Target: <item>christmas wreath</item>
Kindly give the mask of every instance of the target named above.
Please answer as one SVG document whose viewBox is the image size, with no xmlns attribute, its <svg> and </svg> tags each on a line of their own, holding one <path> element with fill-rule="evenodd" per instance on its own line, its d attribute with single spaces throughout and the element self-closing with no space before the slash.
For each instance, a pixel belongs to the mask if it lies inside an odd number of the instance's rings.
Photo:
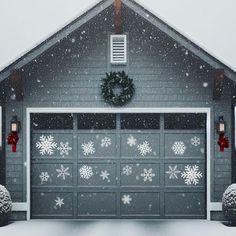
<svg viewBox="0 0 236 236">
<path fill-rule="evenodd" d="M 102 79 L 101 89 L 102 91 L 102 95 L 107 103 L 108 103 L 115 106 L 121 106 L 125 104 L 130 101 L 133 95 L 135 90 L 134 87 L 133 80 L 128 77 L 124 71 L 120 72 L 114 72 L 106 73 L 106 78 Z M 121 90 L 119 94 L 116 94 L 114 90 L 117 89 L 117 88 Z"/>
</svg>

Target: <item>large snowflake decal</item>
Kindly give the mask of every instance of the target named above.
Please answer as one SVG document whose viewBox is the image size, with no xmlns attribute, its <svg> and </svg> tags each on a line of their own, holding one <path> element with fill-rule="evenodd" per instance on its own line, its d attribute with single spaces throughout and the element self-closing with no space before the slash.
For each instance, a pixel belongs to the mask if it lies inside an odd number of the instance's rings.
<svg viewBox="0 0 236 236">
<path fill-rule="evenodd" d="M 38 148 L 41 155 L 46 155 L 46 154 L 50 155 L 54 154 L 54 151 L 57 146 L 57 143 L 54 142 L 54 137 L 50 135 L 49 136 L 45 136 L 43 135 L 41 136 L 40 136 L 39 140 L 41 140 L 36 143 L 36 147 Z"/>
<path fill-rule="evenodd" d="M 187 165 L 186 167 L 185 165 L 185 172 L 184 170 L 181 174 L 181 176 L 184 180 L 187 185 L 191 185 L 192 184 L 197 185 L 199 183 L 199 179 L 202 178 L 202 172 L 199 171 L 199 166 L 196 165 L 192 166 Z"/>
<path fill-rule="evenodd" d="M 64 167 L 62 164 L 60 169 L 56 169 L 56 170 L 58 173 L 57 178 L 61 178 L 60 177 L 64 180 L 66 179 L 66 176 L 70 176 L 70 173 L 68 173 L 69 167 L 64 168 Z"/>
<path fill-rule="evenodd" d="M 130 176 L 128 175 L 132 174 L 132 167 L 128 165 L 125 165 L 122 169 L 122 174 L 125 175 Z"/>
<path fill-rule="evenodd" d="M 144 141 L 143 143 L 138 145 L 137 147 L 140 153 L 140 155 L 144 156 L 148 155 L 147 154 L 152 152 L 152 148 L 150 146 L 148 141 Z"/>
<path fill-rule="evenodd" d="M 81 146 L 83 150 L 83 154 L 86 156 L 90 154 L 91 154 L 91 155 L 95 153 L 94 143 L 91 141 L 87 142 L 89 143 L 83 143 Z"/>
<path fill-rule="evenodd" d="M 63 158 L 66 154 L 68 156 L 69 155 L 69 151 L 73 150 L 71 149 L 73 148 L 69 146 L 69 142 L 64 142 L 66 143 L 60 142 L 60 146 L 57 148 L 60 152 L 60 154 Z"/>
<path fill-rule="evenodd" d="M 50 177 L 48 173 L 49 172 L 41 172 L 41 175 L 40 173 L 39 177 L 41 180 L 41 182 L 47 182 Z"/>
<path fill-rule="evenodd" d="M 127 194 L 124 194 L 121 200 L 122 200 L 123 204 L 126 205 L 130 205 L 130 204 L 132 200 L 132 199 L 129 194 L 125 195 Z"/>
<path fill-rule="evenodd" d="M 172 149 L 175 155 L 183 155 L 186 149 L 186 147 L 184 143 L 185 142 L 180 141 L 176 141 L 172 146 Z"/>
<path fill-rule="evenodd" d="M 148 170 L 145 168 L 144 168 L 142 173 L 141 174 L 141 178 L 142 176 L 145 183 L 147 181 L 152 182 L 152 179 L 155 175 L 156 174 L 151 171 L 153 171 L 152 168 L 148 169 Z"/>
<path fill-rule="evenodd" d="M 200 145 L 200 138 L 196 136 L 195 135 L 192 139 L 191 137 L 191 143 L 192 145 L 198 147 L 196 146 Z"/>
<path fill-rule="evenodd" d="M 177 170 L 177 166 L 176 164 L 173 168 L 170 166 L 168 166 L 169 170 L 164 173 L 169 174 L 169 179 L 178 179 L 178 174 L 182 171 Z"/>
<path fill-rule="evenodd" d="M 136 146 L 137 142 L 137 139 L 133 137 L 135 136 L 131 135 L 127 138 L 127 145 L 129 145 L 131 147 Z"/>
<path fill-rule="evenodd" d="M 109 147 L 111 144 L 111 138 L 107 137 L 103 137 L 105 138 L 101 139 L 101 147 Z"/>
<path fill-rule="evenodd" d="M 80 177 L 86 179 L 90 179 L 93 175 L 93 171 L 91 166 L 84 165 L 79 169 Z"/>
</svg>

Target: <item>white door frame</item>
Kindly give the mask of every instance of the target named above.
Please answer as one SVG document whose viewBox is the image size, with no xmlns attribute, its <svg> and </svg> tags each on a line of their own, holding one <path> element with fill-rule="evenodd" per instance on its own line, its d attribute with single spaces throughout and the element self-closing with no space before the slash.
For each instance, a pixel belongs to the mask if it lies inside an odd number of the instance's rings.
<svg viewBox="0 0 236 236">
<path fill-rule="evenodd" d="M 26 165 L 27 171 L 26 169 L 27 177 L 27 202 L 23 203 L 27 212 L 27 220 L 30 220 L 30 201 L 31 197 L 30 192 L 31 192 L 30 173 L 30 167 L 31 163 L 30 152 L 31 149 L 30 144 L 31 143 L 30 136 L 30 114 L 33 113 L 204 113 L 207 115 L 206 130 L 206 141 L 207 153 L 206 168 L 207 172 L 206 176 L 207 180 L 206 183 L 206 197 L 207 199 L 206 203 L 207 209 L 207 220 L 210 220 L 210 211 L 217 211 L 222 209 L 220 207 L 221 203 L 211 202 L 211 155 L 212 157 L 211 148 L 211 142 L 212 138 L 211 135 L 211 108 L 207 107 L 202 107 L 188 108 L 184 107 L 160 108 L 66 108 L 68 107 L 54 108 L 35 107 L 33 108 L 26 108 L 26 143 L 27 147 L 26 156 Z"/>
</svg>

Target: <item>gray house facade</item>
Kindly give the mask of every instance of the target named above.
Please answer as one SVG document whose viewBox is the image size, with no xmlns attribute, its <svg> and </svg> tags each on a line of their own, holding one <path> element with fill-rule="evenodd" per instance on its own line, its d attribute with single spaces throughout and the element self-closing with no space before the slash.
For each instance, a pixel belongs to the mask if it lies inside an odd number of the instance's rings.
<svg viewBox="0 0 236 236">
<path fill-rule="evenodd" d="M 234 114 L 234 102 L 236 73 L 198 47 L 133 1 L 124 0 L 122 6 L 122 17 L 123 33 L 126 38 L 126 62 L 120 64 L 111 62 L 111 35 L 115 35 L 115 12 L 112 0 L 104 0 L 53 36 L 1 72 L 2 141 L 1 158 L 1 182 L 6 185 L 11 194 L 13 202 L 13 219 L 60 218 L 65 219 L 103 218 L 159 218 L 163 219 L 178 218 L 222 219 L 221 199 L 224 191 L 235 179 Z M 104 101 L 101 91 L 102 80 L 110 71 L 117 72 L 124 71 L 133 81 L 135 91 L 131 100 L 123 106 L 112 106 Z M 11 119 L 16 116 L 20 123 L 19 138 L 15 153 L 6 140 L 10 131 Z M 218 144 L 219 134 L 217 129 L 219 119 L 222 115 L 226 126 L 225 134 L 229 140 L 229 147 L 221 151 Z"/>
</svg>

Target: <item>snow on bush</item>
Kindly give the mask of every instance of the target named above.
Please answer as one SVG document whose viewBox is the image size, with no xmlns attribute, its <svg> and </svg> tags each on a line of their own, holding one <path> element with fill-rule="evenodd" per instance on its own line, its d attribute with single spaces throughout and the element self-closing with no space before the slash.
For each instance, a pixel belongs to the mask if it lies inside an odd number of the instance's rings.
<svg viewBox="0 0 236 236">
<path fill-rule="evenodd" d="M 12 201 L 9 193 L 7 189 L 2 185 L 0 185 L 0 214 L 5 213 L 7 213 L 11 211 L 12 207 Z"/>
<path fill-rule="evenodd" d="M 223 207 L 223 211 L 226 217 L 232 219 L 233 217 L 236 221 L 236 183 L 232 184 L 231 184 L 225 191 L 223 195 L 222 201 Z"/>
</svg>

